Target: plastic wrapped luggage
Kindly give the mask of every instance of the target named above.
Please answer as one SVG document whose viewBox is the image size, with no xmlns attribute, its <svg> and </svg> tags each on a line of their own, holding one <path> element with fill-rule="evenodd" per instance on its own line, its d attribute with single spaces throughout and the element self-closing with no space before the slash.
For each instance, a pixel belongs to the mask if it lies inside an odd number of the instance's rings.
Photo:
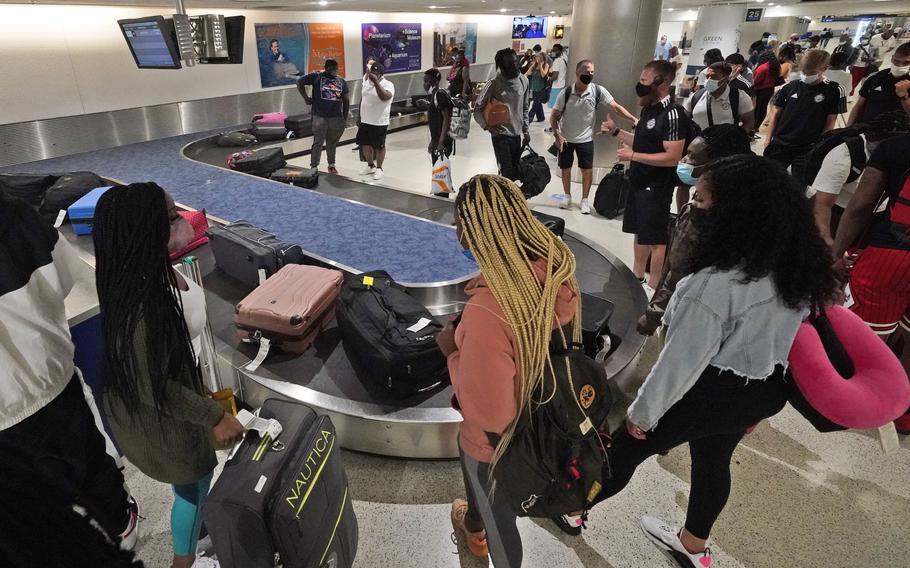
<svg viewBox="0 0 910 568">
<path fill-rule="evenodd" d="M 386 272 L 376 271 L 347 278 L 336 306 L 336 316 L 346 350 L 356 373 L 365 383 L 378 385 L 395 396 L 404 397 L 430 390 L 449 381 L 447 363 L 435 340 L 436 335 L 443 329 L 426 308 L 397 285 Z"/>
<path fill-rule="evenodd" d="M 180 250 L 174 251 L 169 254 L 170 261 L 173 261 L 183 257 L 192 251 L 209 242 L 207 235 L 207 231 L 209 226 L 205 211 L 180 211 L 177 213 L 189 223 L 193 230 L 194 234 L 193 240 Z"/>
<path fill-rule="evenodd" d="M 318 185 L 319 175 L 318 169 L 314 168 L 302 168 L 290 166 L 285 168 L 280 169 L 271 174 L 270 179 L 295 186 L 307 188 L 313 188 Z"/>
<path fill-rule="evenodd" d="M 243 132 L 230 132 L 228 133 L 224 133 L 219 136 L 216 143 L 220 147 L 246 147 L 254 144 L 258 141 L 255 136 L 251 134 Z"/>
<path fill-rule="evenodd" d="M 547 228 L 557 236 L 562 237 L 565 230 L 565 220 L 560 217 L 548 215 L 532 210 L 531 212 L 533 216 L 543 223 Z"/>
<path fill-rule="evenodd" d="M 285 568 L 350 568 L 357 553 L 358 527 L 334 426 L 328 417 L 318 415 L 309 407 L 289 401 L 270 399 L 265 401 L 259 412 L 259 418 L 276 420 L 282 426 L 277 440 L 250 429 L 212 488 L 203 507 L 203 517 L 222 568 L 274 568 L 276 561 Z"/>
<path fill-rule="evenodd" d="M 302 354 L 312 345 L 320 331 L 335 321 L 335 302 L 340 292 L 343 277 L 341 271 L 305 265 L 286 265 L 255 289 L 236 306 L 234 321 L 239 337 L 246 342 L 258 343 L 261 338 L 268 338 L 271 344 L 289 353 Z"/>
<path fill-rule="evenodd" d="M 305 260 L 301 247 L 281 240 L 273 234 L 257 227 L 244 220 L 239 220 L 224 226 L 213 226 L 207 232 L 216 263 L 224 272 L 252 288 L 259 284 L 259 270 L 263 270 L 266 278 L 276 273 L 283 266 L 290 264 L 302 264 Z"/>
<path fill-rule="evenodd" d="M 283 149 L 279 148 L 262 148 L 240 156 L 228 162 L 234 170 L 263 177 L 267 177 L 276 170 L 284 168 L 286 164 Z"/>
<path fill-rule="evenodd" d="M 71 205 L 67 210 L 71 225 L 75 234 L 80 236 L 91 235 L 92 233 L 95 211 L 98 202 L 101 197 L 112 186 L 107 186 L 94 189 Z"/>
</svg>

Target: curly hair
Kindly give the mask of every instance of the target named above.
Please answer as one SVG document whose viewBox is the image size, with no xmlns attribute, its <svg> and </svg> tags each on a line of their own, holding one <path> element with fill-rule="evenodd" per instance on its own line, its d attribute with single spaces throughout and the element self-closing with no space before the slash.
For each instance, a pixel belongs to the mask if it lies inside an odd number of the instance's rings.
<svg viewBox="0 0 910 568">
<path fill-rule="evenodd" d="M 784 303 L 792 309 L 827 305 L 833 300 L 838 284 L 833 270 L 831 253 L 818 232 L 805 191 L 783 167 L 768 158 L 750 155 L 721 158 L 707 167 L 700 179 L 709 186 L 714 203 L 707 215 L 698 218 L 699 243 L 689 260 L 689 274 L 711 266 L 725 271 L 736 268 L 744 271 L 746 282 L 770 276 Z"/>
<path fill-rule="evenodd" d="M 704 129 L 699 136 L 705 140 L 705 149 L 708 159 L 711 160 L 741 154 L 752 154 L 750 137 L 741 126 L 731 124 L 718 124 Z"/>
</svg>

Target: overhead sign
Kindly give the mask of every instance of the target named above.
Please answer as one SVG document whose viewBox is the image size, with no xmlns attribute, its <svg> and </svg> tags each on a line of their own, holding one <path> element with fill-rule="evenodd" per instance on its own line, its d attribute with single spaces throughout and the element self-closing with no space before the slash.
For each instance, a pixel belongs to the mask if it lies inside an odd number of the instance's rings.
<svg viewBox="0 0 910 568">
<path fill-rule="evenodd" d="M 762 20 L 764 9 L 762 8 L 752 8 L 747 9 L 746 13 L 745 22 L 758 22 Z"/>
</svg>

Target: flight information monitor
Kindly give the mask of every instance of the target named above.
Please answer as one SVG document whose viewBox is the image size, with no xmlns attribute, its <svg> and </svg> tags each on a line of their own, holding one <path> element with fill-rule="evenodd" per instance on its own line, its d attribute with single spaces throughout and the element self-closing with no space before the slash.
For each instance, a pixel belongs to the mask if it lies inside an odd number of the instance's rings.
<svg viewBox="0 0 910 568">
<path fill-rule="evenodd" d="M 172 28 L 162 16 L 153 16 L 144 18 L 124 20 L 117 20 L 137 65 L 141 69 L 179 69 L 181 65 L 175 39 L 173 35 Z"/>
</svg>

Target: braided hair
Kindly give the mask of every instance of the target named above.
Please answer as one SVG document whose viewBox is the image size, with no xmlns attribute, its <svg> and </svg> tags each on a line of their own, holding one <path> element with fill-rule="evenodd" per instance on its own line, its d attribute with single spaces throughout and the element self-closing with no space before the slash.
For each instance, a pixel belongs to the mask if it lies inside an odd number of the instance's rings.
<svg viewBox="0 0 910 568">
<path fill-rule="evenodd" d="M 878 115 L 870 122 L 865 130 L 868 140 L 878 142 L 897 135 L 910 133 L 910 116 L 902 109 L 882 113 Z"/>
<path fill-rule="evenodd" d="M 165 191 L 153 182 L 113 187 L 103 195 L 97 205 L 93 231 L 96 260 L 96 279 L 101 312 L 105 351 L 103 364 L 106 386 L 132 414 L 139 408 L 142 374 L 147 373 L 155 408 L 160 418 L 168 403 L 167 381 L 173 380 L 200 393 L 204 392 L 201 374 L 196 364 L 190 336 L 185 322 L 182 302 L 175 274 L 168 257 L 170 226 Z M 137 353 L 144 353 L 144 360 L 140 361 Z M 144 337 L 144 345 L 135 344 Z"/>
<path fill-rule="evenodd" d="M 506 322 L 514 333 L 518 354 L 519 382 L 517 395 L 518 415 L 513 419 L 496 448 L 493 463 L 494 467 L 508 447 L 523 409 L 545 402 L 547 392 L 553 393 L 553 388 L 543 384 L 546 368 L 552 369 L 549 347 L 554 325 L 557 320 L 556 303 L 558 292 L 565 283 L 577 294 L 579 289 L 575 275 L 575 258 L 567 246 L 532 215 L 520 190 L 512 181 L 497 175 L 476 175 L 460 187 L 455 205 L 457 219 L 463 241 L 474 255 L 487 285 L 504 314 Z M 571 324 L 572 342 L 581 342 L 580 304 Z M 542 283 L 534 271 L 533 262 L 545 258 L 547 265 L 547 278 Z"/>
<path fill-rule="evenodd" d="M 705 150 L 709 161 L 724 157 L 741 154 L 752 154 L 750 137 L 741 126 L 731 124 L 719 124 L 703 129 L 699 136 L 705 140 Z"/>
</svg>

